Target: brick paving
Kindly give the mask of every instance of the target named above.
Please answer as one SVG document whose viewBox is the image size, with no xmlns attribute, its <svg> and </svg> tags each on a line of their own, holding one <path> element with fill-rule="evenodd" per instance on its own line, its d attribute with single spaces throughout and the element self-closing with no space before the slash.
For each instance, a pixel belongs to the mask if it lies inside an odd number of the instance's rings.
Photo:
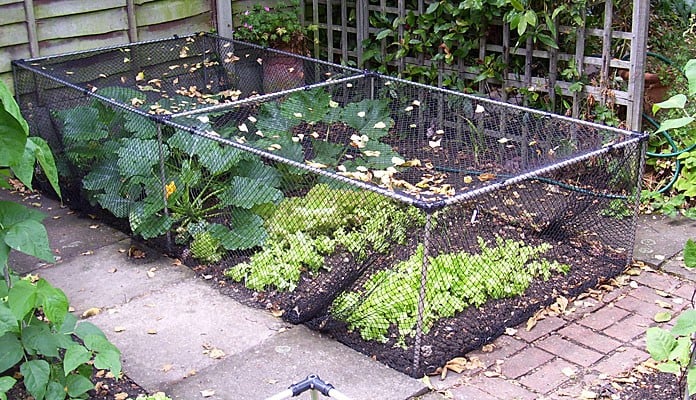
<svg viewBox="0 0 696 400">
<path fill-rule="evenodd" d="M 676 313 L 689 305 L 695 287 L 694 282 L 684 280 L 680 277 L 647 268 L 639 274 L 625 279 L 625 285 L 578 300 L 571 299 L 568 312 L 563 315 L 550 314 L 539 320 L 531 331 L 526 331 L 525 324 L 518 326 L 516 334 L 500 336 L 490 347 L 468 353 L 467 357 L 478 357 L 486 367 L 465 378 L 448 379 L 447 398 L 458 400 L 474 399 L 489 400 L 529 399 L 548 400 L 581 398 L 583 392 L 592 391 L 611 382 L 611 378 L 624 375 L 649 358 L 645 345 L 645 332 L 648 327 L 659 325 L 652 319 L 657 312 L 668 311 Z M 669 327 L 675 319 L 661 326 Z M 423 399 L 444 398 L 427 396 Z"/>
</svg>

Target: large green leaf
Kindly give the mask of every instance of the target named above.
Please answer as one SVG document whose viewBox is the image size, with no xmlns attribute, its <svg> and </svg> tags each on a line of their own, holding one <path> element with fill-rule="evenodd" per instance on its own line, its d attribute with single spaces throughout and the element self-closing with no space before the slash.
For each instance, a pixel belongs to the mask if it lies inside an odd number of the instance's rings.
<svg viewBox="0 0 696 400">
<path fill-rule="evenodd" d="M 23 359 L 25 353 L 20 341 L 16 335 L 12 333 L 7 333 L 0 337 L 0 374 L 15 366 L 19 362 Z"/>
<path fill-rule="evenodd" d="M 19 326 L 18 319 L 14 315 L 8 306 L 5 302 L 0 302 L 0 336 L 4 335 L 5 333 L 10 332 L 19 333 Z"/>
<path fill-rule="evenodd" d="M 346 151 L 346 146 L 341 144 L 319 140 L 313 140 L 313 147 L 315 151 L 315 157 L 312 161 L 331 166 L 336 166 L 341 162 L 340 158 Z"/>
<path fill-rule="evenodd" d="M 76 325 L 74 332 L 79 338 L 85 341 L 87 337 L 92 336 L 101 336 L 107 338 L 103 332 L 100 328 L 93 324 L 87 321 L 83 321 Z"/>
<path fill-rule="evenodd" d="M 276 203 L 283 198 L 283 193 L 277 189 L 250 178 L 239 176 L 235 176 L 230 182 L 227 189 L 222 192 L 218 196 L 222 204 L 229 206 L 234 206 L 249 209 L 256 205 L 267 203 Z"/>
<path fill-rule="evenodd" d="M 13 377 L 7 376 L 1 376 L 0 379 L 0 400 L 7 400 L 7 398 L 5 392 L 9 391 L 14 385 L 17 381 Z"/>
<path fill-rule="evenodd" d="M 128 178 L 139 175 L 146 176 L 152 175 L 159 176 L 160 175 L 152 168 L 159 165 L 160 156 L 158 142 L 155 140 L 146 140 L 134 138 L 125 140 L 123 145 L 118 152 L 119 158 L 117 162 L 121 176 Z M 162 156 L 166 159 L 169 155 L 169 151 L 168 146 L 163 144 L 162 147 Z"/>
<path fill-rule="evenodd" d="M 44 398 L 49 380 L 50 370 L 49 364 L 44 360 L 31 360 L 23 363 L 20 367 L 20 371 L 24 378 L 24 384 L 28 391 L 34 396 L 36 400 L 41 400 Z"/>
<path fill-rule="evenodd" d="M 262 184 L 273 187 L 279 187 L 281 184 L 281 178 L 278 170 L 262 162 L 259 158 L 254 156 L 253 158 L 242 160 L 235 169 L 236 175 L 253 179 Z"/>
<path fill-rule="evenodd" d="M 146 95 L 142 92 L 131 88 L 119 86 L 109 86 L 97 90 L 97 94 L 116 101 L 130 105 L 132 99 L 137 99 L 142 101 L 146 100 Z"/>
<path fill-rule="evenodd" d="M 65 388 L 62 384 L 56 381 L 50 380 L 47 387 L 45 400 L 64 400 L 66 396 Z"/>
<path fill-rule="evenodd" d="M 27 220 L 32 220 L 40 222 L 47 216 L 41 212 L 11 201 L 6 201 L 0 200 L 0 225 L 6 229 L 15 224 Z"/>
<path fill-rule="evenodd" d="M 17 104 L 9 90 L 1 80 L 0 82 L 0 103 L 3 109 L 22 125 L 22 129 L 26 137 L 29 133 L 29 129 L 28 125 L 26 121 L 23 117 L 21 113 L 19 105 Z"/>
<path fill-rule="evenodd" d="M 63 367 L 65 376 L 66 376 L 76 369 L 79 366 L 86 363 L 90 360 L 92 355 L 90 351 L 83 346 L 78 344 L 74 344 L 66 349 L 65 354 L 63 358 Z"/>
<path fill-rule="evenodd" d="M 69 305 L 67 297 L 62 290 L 49 284 L 45 279 L 41 279 L 36 283 L 37 289 L 38 301 L 41 306 L 46 317 L 49 321 L 57 326 L 62 326 L 65 317 L 68 313 Z"/>
<path fill-rule="evenodd" d="M 99 369 L 106 369 L 111 371 L 117 377 L 120 373 L 121 368 L 120 357 L 120 352 L 105 336 L 97 335 L 88 335 L 83 338 L 85 346 L 91 351 L 96 353 L 94 360 L 94 366 Z"/>
<path fill-rule="evenodd" d="M 669 119 L 662 121 L 659 128 L 655 133 L 681 128 L 690 124 L 696 120 L 694 117 L 683 117 L 681 118 Z"/>
<path fill-rule="evenodd" d="M 257 215 L 245 210 L 239 209 L 235 209 L 232 213 L 232 227 L 231 229 L 219 224 L 211 224 L 208 229 L 222 244 L 228 250 L 240 250 L 253 248 L 264 244 L 268 235 L 263 225 L 263 219 Z"/>
<path fill-rule="evenodd" d="M 371 100 L 367 99 L 356 103 L 347 104 L 344 109 L 342 120 L 355 129 L 368 136 L 370 140 L 377 140 L 386 135 L 393 124 L 390 114 L 387 102 L 382 100 Z"/>
<path fill-rule="evenodd" d="M 11 114 L 3 108 L 0 108 L 0 167 L 17 165 L 22 159 L 23 153 L 27 139 L 27 135 L 23 128 L 22 124 Z"/>
<path fill-rule="evenodd" d="M 34 147 L 34 155 L 47 179 L 58 196 L 62 198 L 59 184 L 58 183 L 58 173 L 54 157 L 48 144 L 44 139 L 37 137 L 29 137 L 27 143 L 31 143 Z"/>
<path fill-rule="evenodd" d="M 96 197 L 100 205 L 111 212 L 115 216 L 119 218 L 123 218 L 128 217 L 130 208 L 134 201 L 124 198 L 120 196 L 116 193 L 110 192 L 97 195 Z"/>
<path fill-rule="evenodd" d="M 157 129 L 154 122 L 137 114 L 131 113 L 125 113 L 125 120 L 124 129 L 133 134 L 131 136 L 142 139 L 153 139 L 157 137 Z"/>
<path fill-rule="evenodd" d="M 270 137 L 274 135 L 279 135 L 288 136 L 292 129 L 297 123 L 297 121 L 292 121 L 282 115 L 280 108 L 277 103 L 267 102 L 260 106 L 258 120 L 256 124 L 256 128 L 263 133 L 266 137 Z"/>
<path fill-rule="evenodd" d="M 79 106 L 59 114 L 63 119 L 63 140 L 69 151 L 75 144 L 104 139 L 109 136 L 108 128 L 101 119 L 98 110 L 92 107 L 84 106 Z"/>
<path fill-rule="evenodd" d="M 685 245 L 683 253 L 684 263 L 687 268 L 696 268 L 696 243 L 693 239 L 688 239 Z"/>
<path fill-rule="evenodd" d="M 67 376 L 66 380 L 66 384 L 67 390 L 68 395 L 74 398 L 81 396 L 86 393 L 90 390 L 94 389 L 94 384 L 87 378 L 83 376 L 76 374 L 72 374 Z"/>
<path fill-rule="evenodd" d="M 685 66 L 685 70 L 684 71 L 688 81 L 688 88 L 689 86 L 688 92 L 690 96 L 696 95 L 696 59 L 690 59 Z"/>
<path fill-rule="evenodd" d="M 696 333 L 696 310 L 690 309 L 685 311 L 680 315 L 671 331 L 672 335 L 678 335 L 689 336 L 694 333 Z"/>
<path fill-rule="evenodd" d="M 34 220 L 26 220 L 15 224 L 6 230 L 4 240 L 7 245 L 16 250 L 29 255 L 39 258 L 48 262 L 55 262 L 55 258 L 50 249 L 47 233 L 45 227 L 41 223 Z"/>
<path fill-rule="evenodd" d="M 321 121 L 325 118 L 330 109 L 329 105 L 331 100 L 330 96 L 323 88 L 318 88 L 308 91 L 295 92 L 288 96 L 282 103 L 280 107 L 281 115 L 295 124 L 299 124 L 303 122 L 314 123 Z"/>
<path fill-rule="evenodd" d="M 93 167 L 89 173 L 83 178 L 83 187 L 88 190 L 93 191 L 112 189 L 120 187 L 122 182 L 116 162 L 116 160 L 104 160 Z"/>
<path fill-rule="evenodd" d="M 650 353 L 651 357 L 657 361 L 666 361 L 672 351 L 677 344 L 677 342 L 673 335 L 663 329 L 656 327 L 651 327 L 646 332 L 646 339 L 648 352 Z"/>
<path fill-rule="evenodd" d="M 37 307 L 37 290 L 36 286 L 25 280 L 18 280 L 12 287 L 9 293 L 7 302 L 12 312 L 17 320 L 21 320 L 31 311 Z"/>
<path fill-rule="evenodd" d="M 48 325 L 44 323 L 35 323 L 23 328 L 21 336 L 21 340 L 25 349 L 30 349 L 41 355 L 49 357 L 59 357 L 59 348 L 57 338 L 51 331 Z"/>
</svg>

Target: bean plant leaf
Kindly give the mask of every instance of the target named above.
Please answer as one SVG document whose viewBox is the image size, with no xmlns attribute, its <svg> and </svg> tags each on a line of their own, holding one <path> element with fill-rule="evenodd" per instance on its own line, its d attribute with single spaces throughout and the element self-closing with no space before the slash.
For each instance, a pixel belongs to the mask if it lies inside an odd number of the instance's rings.
<svg viewBox="0 0 696 400">
<path fill-rule="evenodd" d="M 8 376 L 4 376 L 0 377 L 0 399 L 8 400 L 7 399 L 7 398 L 2 396 L 5 396 L 5 392 L 9 391 L 15 384 L 18 381 L 12 377 Z"/>
<path fill-rule="evenodd" d="M 29 137 L 27 143 L 32 145 L 34 149 L 34 155 L 47 179 L 58 196 L 62 198 L 60 187 L 58 183 L 58 173 L 53 155 L 48 144 L 44 139 L 37 137 Z"/>
<path fill-rule="evenodd" d="M 23 363 L 20 367 L 20 371 L 24 378 L 24 384 L 27 389 L 35 398 L 40 399 L 44 398 L 49 380 L 50 366 L 45 360 L 31 360 Z"/>
<path fill-rule="evenodd" d="M 32 220 L 40 222 L 46 217 L 42 212 L 31 209 L 21 204 L 10 201 L 4 201 L 0 200 L 0 226 L 2 226 L 6 229 L 15 224 L 27 220 Z"/>
<path fill-rule="evenodd" d="M 685 66 L 684 71 L 688 81 L 688 92 L 690 96 L 696 95 L 696 59 L 690 59 Z"/>
<path fill-rule="evenodd" d="M 696 333 L 696 309 L 690 309 L 685 311 L 680 315 L 671 331 L 672 335 L 678 335 L 689 336 L 693 333 Z"/>
<path fill-rule="evenodd" d="M 5 302 L 0 302 L 0 336 L 8 332 L 19 333 L 19 328 L 18 319 L 14 315 L 10 309 Z"/>
<path fill-rule="evenodd" d="M 681 375 L 682 368 L 681 367 L 677 362 L 672 361 L 668 361 L 668 362 L 661 363 L 657 365 L 657 369 L 662 372 L 667 373 L 673 374 L 677 376 Z"/>
<path fill-rule="evenodd" d="M 651 357 L 657 361 L 663 361 L 667 360 L 674 347 L 676 347 L 677 343 L 676 339 L 669 332 L 657 327 L 651 327 L 646 332 L 646 339 L 648 352 L 650 353 Z"/>
<path fill-rule="evenodd" d="M 12 333 L 7 333 L 0 337 L 0 374 L 15 366 L 24 356 L 24 348 L 16 335 Z"/>
<path fill-rule="evenodd" d="M 36 308 L 37 302 L 37 291 L 36 286 L 25 280 L 18 280 L 12 287 L 9 293 L 7 302 L 12 312 L 17 320 L 20 320 L 24 318 L 30 310 Z"/>
<path fill-rule="evenodd" d="M 29 132 L 28 124 L 23 117 L 19 106 L 14 99 L 8 88 L 6 87 L 4 83 L 0 81 L 0 104 L 2 104 L 2 108 L 8 113 L 17 121 L 20 123 L 25 136 L 28 136 Z"/>
<path fill-rule="evenodd" d="M 88 362 L 91 358 L 91 352 L 87 350 L 84 346 L 78 344 L 74 344 L 66 349 L 65 354 L 63 360 L 63 371 L 66 376 L 76 369 L 79 366 Z"/>
<path fill-rule="evenodd" d="M 0 106 L 0 166 L 12 166 L 17 165 L 21 162 L 25 146 L 27 139 L 27 135 L 23 128 L 22 124 L 11 114 Z"/>
<path fill-rule="evenodd" d="M 674 109 L 672 108 L 682 109 L 686 106 L 687 99 L 686 95 L 680 93 L 675 95 L 664 101 L 653 104 L 653 113 L 654 113 L 661 109 Z"/>
<path fill-rule="evenodd" d="M 683 118 L 668 119 L 661 122 L 659 127 L 655 133 L 681 128 L 690 124 L 696 120 L 694 117 L 681 117 Z"/>
<path fill-rule="evenodd" d="M 83 338 L 85 346 L 90 350 L 96 353 L 94 360 L 94 366 L 99 369 L 110 370 L 114 376 L 119 376 L 121 369 L 120 356 L 120 352 L 105 336 L 99 335 L 88 335 Z"/>
<path fill-rule="evenodd" d="M 55 335 L 54 335 L 47 324 L 33 324 L 26 327 L 22 330 L 21 339 L 23 344 L 26 349 L 30 349 L 41 355 L 49 357 L 59 357 L 58 348 L 59 350 L 58 342 Z"/>
<path fill-rule="evenodd" d="M 251 208 L 256 205 L 268 203 L 276 203 L 283 198 L 283 193 L 279 190 L 268 185 L 261 183 L 255 179 L 239 176 L 234 176 L 230 182 L 227 189 L 218 195 L 219 200 L 225 205 L 231 206 L 235 206 L 247 209 Z"/>
<path fill-rule="evenodd" d="M 46 230 L 43 224 L 34 220 L 26 220 L 13 225 L 6 231 L 4 240 L 7 245 L 16 250 L 52 263 L 55 259 L 51 251 Z"/>
<path fill-rule="evenodd" d="M 67 376 L 66 381 L 66 386 L 68 395 L 74 398 L 76 398 L 84 394 L 90 390 L 94 389 L 94 384 L 87 378 L 81 375 L 77 374 L 72 374 Z"/>
<path fill-rule="evenodd" d="M 684 247 L 683 255 L 685 266 L 688 268 L 696 268 L 696 242 L 690 238 L 686 243 Z"/>
<path fill-rule="evenodd" d="M 62 325 L 66 315 L 68 314 L 69 304 L 67 297 L 62 290 L 49 284 L 46 280 L 40 279 L 37 283 L 37 288 L 38 302 L 42 305 L 42 309 L 46 317 L 49 321 L 57 326 L 61 326 Z"/>
<path fill-rule="evenodd" d="M 63 400 L 66 394 L 65 389 L 62 384 L 53 380 L 48 383 L 45 399 L 50 400 L 58 399 Z"/>
<path fill-rule="evenodd" d="M 105 335 L 102 330 L 95 325 L 89 322 L 85 321 L 76 325 L 74 332 L 79 338 L 85 341 L 88 336 L 101 336 L 105 338 Z"/>
</svg>

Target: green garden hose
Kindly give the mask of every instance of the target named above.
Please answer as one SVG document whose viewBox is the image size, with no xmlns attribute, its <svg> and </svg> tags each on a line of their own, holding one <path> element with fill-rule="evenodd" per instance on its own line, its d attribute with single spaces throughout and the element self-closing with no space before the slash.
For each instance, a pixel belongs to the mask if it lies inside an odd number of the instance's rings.
<svg viewBox="0 0 696 400">
<path fill-rule="evenodd" d="M 682 164 L 678 156 L 696 149 L 696 143 L 695 143 L 684 149 L 680 150 L 667 130 L 660 132 L 660 134 L 665 138 L 672 150 L 670 153 L 662 153 L 646 152 L 647 157 L 660 158 L 676 158 L 675 169 L 672 177 L 668 183 L 656 192 L 662 194 L 672 189 L 671 188 L 678 179 L 682 168 Z M 672 61 L 666 57 L 656 53 L 648 52 L 647 55 L 656 58 L 670 66 L 673 65 Z M 645 112 L 642 117 L 652 124 L 655 128 L 659 128 L 660 124 Z"/>
</svg>

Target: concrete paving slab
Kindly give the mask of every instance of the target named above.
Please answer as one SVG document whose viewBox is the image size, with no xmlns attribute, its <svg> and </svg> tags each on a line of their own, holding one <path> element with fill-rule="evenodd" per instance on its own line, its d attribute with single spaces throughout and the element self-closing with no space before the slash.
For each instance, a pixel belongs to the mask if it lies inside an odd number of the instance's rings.
<svg viewBox="0 0 696 400">
<path fill-rule="evenodd" d="M 151 392 L 161 390 L 167 385 L 180 380 L 193 371 L 201 371 L 211 367 L 215 369 L 222 362 L 215 356 L 230 355 L 247 351 L 268 339 L 285 326 L 280 320 L 273 317 L 267 312 L 246 307 L 221 294 L 207 283 L 191 279 L 161 289 L 93 317 L 88 320 L 103 329 L 110 339 L 122 352 L 124 373 Z"/>
<path fill-rule="evenodd" d="M 51 198 L 38 194 L 23 194 L 0 189 L 0 200 L 8 200 L 20 203 L 30 208 L 43 212 L 46 216 L 43 222 L 47 229 L 50 246 L 59 260 L 69 259 L 87 251 L 96 249 L 126 239 L 127 235 L 106 225 L 100 221 L 81 216 Z M 20 274 L 25 274 L 45 266 L 46 262 L 18 252 L 11 252 L 9 262 L 11 267 Z"/>
<path fill-rule="evenodd" d="M 271 338 L 253 349 L 226 357 L 212 367 L 166 388 L 166 393 L 174 399 L 187 400 L 201 397 L 201 391 L 212 390 L 216 393 L 208 399 L 214 400 L 263 399 L 278 393 L 311 374 L 316 374 L 324 381 L 330 383 L 338 390 L 353 400 L 402 400 L 425 393 L 427 390 L 422 382 L 391 369 L 333 340 L 323 337 L 319 334 L 303 326 L 294 326 L 290 329 L 276 334 Z"/>
<path fill-rule="evenodd" d="M 52 265 L 47 265 L 40 269 L 34 271 L 54 285 L 63 289 L 76 313 L 80 316 L 87 308 L 109 308 L 123 304 L 172 284 L 193 278 L 194 274 L 187 266 L 176 266 L 170 258 L 162 257 L 154 262 L 146 264 L 133 263 L 125 253 L 130 246 L 131 240 L 124 240 L 114 244 L 98 248 L 88 255 L 79 255 Z"/>
<path fill-rule="evenodd" d="M 652 265 L 658 265 L 680 253 L 683 250 L 684 244 L 688 238 L 696 238 L 696 221 L 681 217 L 677 219 L 659 215 L 640 215 L 638 219 L 634 254 L 634 258 Z"/>
</svg>

